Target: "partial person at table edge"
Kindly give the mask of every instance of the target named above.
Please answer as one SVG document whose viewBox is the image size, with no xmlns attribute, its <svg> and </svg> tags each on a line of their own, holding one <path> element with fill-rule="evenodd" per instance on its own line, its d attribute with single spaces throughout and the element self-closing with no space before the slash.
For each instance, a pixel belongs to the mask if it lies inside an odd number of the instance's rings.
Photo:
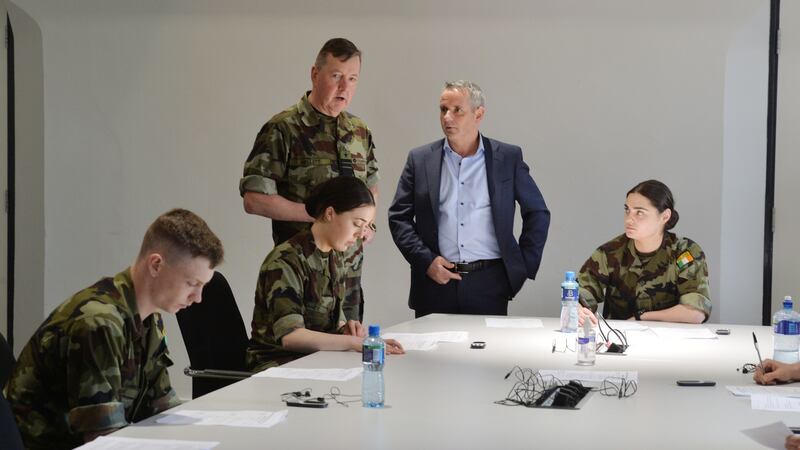
<svg viewBox="0 0 800 450">
<path fill-rule="evenodd" d="M 185 209 L 174 209 L 158 217 L 149 227 L 142 241 L 139 253 L 132 265 L 112 278 L 105 278 L 77 293 L 54 309 L 24 347 L 6 387 L 6 394 L 15 414 L 26 448 L 72 448 L 180 404 L 171 384 L 167 368 L 173 364 L 168 355 L 167 340 L 160 311 L 175 312 L 201 300 L 203 286 L 213 277 L 215 267 L 222 262 L 224 253 L 220 240 L 200 217 Z"/>
<path fill-rule="evenodd" d="M 375 203 L 373 195 L 363 182 L 353 177 L 337 177 L 317 185 L 311 192 L 305 203 L 306 212 L 315 219 L 310 229 L 299 233 L 273 249 L 264 260 L 259 273 L 255 296 L 255 306 L 251 329 L 251 337 L 246 356 L 248 368 L 254 372 L 284 364 L 313 352 L 323 350 L 344 351 L 349 350 L 360 351 L 365 332 L 360 322 L 347 317 L 344 311 L 346 267 L 341 259 L 343 253 L 366 233 L 375 216 Z M 395 340 L 386 339 L 386 353 L 404 353 L 402 346 Z"/>
<path fill-rule="evenodd" d="M 757 366 L 753 378 L 758 384 L 767 385 L 771 385 L 796 382 L 800 380 L 800 362 L 794 363 L 787 363 L 776 361 L 772 359 L 765 359 L 761 365 Z M 789 450 L 800 450 L 800 435 L 791 434 L 786 437 L 785 448 Z"/>
<path fill-rule="evenodd" d="M 395 195 L 388 212 L 390 231 L 397 247 L 411 266 L 411 278 L 408 304 L 418 317 L 433 313 L 507 315 L 508 303 L 516 296 L 526 279 L 535 279 L 540 265 L 550 222 L 550 213 L 524 159 L 521 147 L 483 136 L 478 130 L 486 112 L 484 93 L 478 85 L 468 80 L 446 82 L 439 100 L 439 118 L 444 138 L 411 150 L 398 183 Z M 518 240 L 514 235 L 514 216 L 518 204 L 522 221 L 522 230 Z"/>
<path fill-rule="evenodd" d="M 656 180 L 645 180 L 628 191 L 624 207 L 624 233 L 598 247 L 580 269 L 578 277 L 581 298 L 591 309 L 581 308 L 580 322 L 587 315 L 593 319 L 599 303 L 604 303 L 603 316 L 610 319 L 701 323 L 707 320 L 712 308 L 705 255 L 700 246 L 689 238 L 677 236 L 669 231 L 677 224 L 679 217 L 671 190 L 663 183 Z"/>
</svg>

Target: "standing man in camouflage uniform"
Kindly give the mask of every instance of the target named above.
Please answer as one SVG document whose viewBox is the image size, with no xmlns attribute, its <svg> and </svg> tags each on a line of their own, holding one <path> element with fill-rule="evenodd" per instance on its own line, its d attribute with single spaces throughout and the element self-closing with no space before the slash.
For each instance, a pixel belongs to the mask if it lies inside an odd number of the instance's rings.
<svg viewBox="0 0 800 450">
<path fill-rule="evenodd" d="M 689 238 L 679 237 L 668 231 L 677 224 L 679 216 L 675 208 L 672 194 L 667 186 L 656 180 L 648 180 L 638 184 L 628 192 L 625 204 L 625 232 L 596 249 L 582 267 L 579 274 L 580 296 L 592 310 L 596 310 L 599 302 L 607 302 L 602 314 L 607 318 L 624 320 L 629 319 L 653 321 L 700 323 L 708 319 L 712 305 L 710 298 L 707 266 L 704 253 L 699 245 Z M 591 311 L 581 308 L 581 322 L 586 314 L 595 321 Z"/>
<path fill-rule="evenodd" d="M 6 394 L 19 426 L 26 448 L 71 448 L 177 405 L 179 400 L 171 386 L 167 369 L 172 363 L 168 356 L 165 332 L 159 310 L 173 313 L 201 300 L 202 287 L 212 278 L 214 268 L 223 260 L 223 249 L 220 241 L 203 220 L 190 211 L 178 209 L 162 214 L 147 230 L 138 256 L 132 266 L 113 277 L 102 279 L 92 286 L 79 292 L 56 308 L 34 334 L 23 350 L 6 388 Z"/>
<path fill-rule="evenodd" d="M 246 212 L 272 219 L 274 245 L 278 245 L 299 232 L 308 229 L 313 219 L 305 211 L 304 204 L 312 188 L 323 181 L 338 176 L 354 176 L 364 181 L 377 200 L 378 193 L 378 169 L 371 132 L 361 119 L 345 111 L 355 93 L 361 66 L 361 52 L 351 41 L 341 38 L 334 38 L 325 43 L 311 69 L 312 89 L 303 96 L 297 104 L 271 118 L 262 128 L 256 138 L 254 146 L 245 164 L 240 186 Z M 363 259 L 363 246 L 360 240 L 343 255 L 347 268 L 345 314 L 354 324 L 358 322 L 357 334 L 363 334 L 360 324 L 363 304 L 363 296 L 360 282 Z M 370 242 L 375 232 L 372 228 L 365 233 L 364 242 Z"/>
</svg>

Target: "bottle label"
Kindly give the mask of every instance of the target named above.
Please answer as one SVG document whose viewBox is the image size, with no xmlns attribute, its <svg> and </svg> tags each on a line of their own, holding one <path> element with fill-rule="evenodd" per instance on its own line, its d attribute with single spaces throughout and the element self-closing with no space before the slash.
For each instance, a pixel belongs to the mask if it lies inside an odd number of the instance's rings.
<svg viewBox="0 0 800 450">
<path fill-rule="evenodd" d="M 781 320 L 775 325 L 774 330 L 775 334 L 792 335 L 796 335 L 800 334 L 800 322 L 785 320 Z"/>
<path fill-rule="evenodd" d="M 562 299 L 572 299 L 577 300 L 579 294 L 578 293 L 578 289 L 576 288 L 562 288 Z"/>
<path fill-rule="evenodd" d="M 384 364 L 384 349 L 383 345 L 378 347 L 364 347 L 362 350 L 362 363 L 371 363 Z"/>
<path fill-rule="evenodd" d="M 579 345 L 583 345 L 591 343 L 593 343 L 595 340 L 593 336 L 589 336 L 587 337 L 578 337 L 578 343 Z"/>
</svg>

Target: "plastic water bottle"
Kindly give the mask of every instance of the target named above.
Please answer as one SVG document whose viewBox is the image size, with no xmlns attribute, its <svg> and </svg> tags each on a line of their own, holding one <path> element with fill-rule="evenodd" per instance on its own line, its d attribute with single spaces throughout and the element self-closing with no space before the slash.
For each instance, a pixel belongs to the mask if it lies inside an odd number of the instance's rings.
<svg viewBox="0 0 800 450">
<path fill-rule="evenodd" d="M 578 305 L 579 287 L 576 278 L 575 273 L 568 270 L 565 274 L 565 280 L 561 285 L 561 304 L 562 304 L 560 320 L 561 328 L 561 332 L 568 333 L 573 333 L 577 332 L 578 322 Z"/>
<path fill-rule="evenodd" d="M 577 339 L 577 365 L 594 365 L 596 357 L 596 336 L 594 328 L 589 318 L 585 318 L 583 325 Z"/>
<path fill-rule="evenodd" d="M 384 387 L 383 370 L 385 351 L 385 345 L 380 336 L 380 327 L 377 325 L 369 325 L 369 336 L 363 340 L 362 347 L 362 363 L 363 367 L 362 382 L 362 406 L 372 408 L 380 408 L 384 406 Z"/>
<path fill-rule="evenodd" d="M 773 317 L 773 343 L 774 350 L 773 359 L 787 363 L 793 363 L 798 362 L 798 350 L 800 346 L 800 316 L 797 312 L 793 311 L 793 302 L 791 296 L 785 296 L 783 303 L 783 309 L 775 313 Z"/>
</svg>

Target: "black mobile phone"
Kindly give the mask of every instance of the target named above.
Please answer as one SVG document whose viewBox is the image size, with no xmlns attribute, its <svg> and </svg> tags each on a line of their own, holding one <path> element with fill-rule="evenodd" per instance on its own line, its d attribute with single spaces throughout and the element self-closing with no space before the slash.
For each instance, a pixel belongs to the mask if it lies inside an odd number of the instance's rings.
<svg viewBox="0 0 800 450">
<path fill-rule="evenodd" d="M 328 404 L 324 399 L 320 400 L 315 398 L 303 400 L 299 399 L 295 400 L 287 400 L 286 403 L 287 406 L 296 407 L 322 408 L 327 408 Z"/>
<path fill-rule="evenodd" d="M 713 381 L 690 380 L 679 380 L 676 382 L 678 386 L 690 387 L 701 386 L 715 386 L 717 382 Z"/>
<path fill-rule="evenodd" d="M 473 349 L 484 349 L 486 345 L 487 344 L 483 341 L 475 341 L 471 343 L 470 348 Z"/>
</svg>

